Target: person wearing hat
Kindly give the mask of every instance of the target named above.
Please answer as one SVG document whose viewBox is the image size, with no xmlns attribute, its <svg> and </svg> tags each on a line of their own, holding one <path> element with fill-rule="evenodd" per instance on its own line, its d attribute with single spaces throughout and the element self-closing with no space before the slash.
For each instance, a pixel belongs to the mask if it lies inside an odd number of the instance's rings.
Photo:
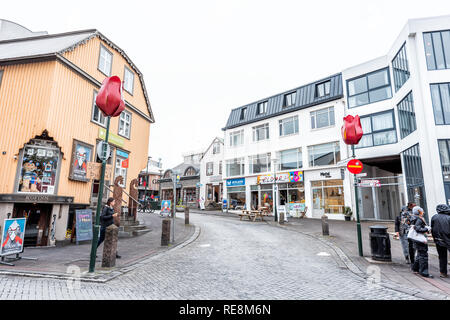
<svg viewBox="0 0 450 320">
<path fill-rule="evenodd" d="M 427 225 L 423 216 L 424 215 L 424 211 L 420 206 L 414 207 L 412 212 L 415 217 L 414 224 L 411 222 L 412 227 L 417 233 L 420 236 L 424 239 L 424 242 L 418 240 L 414 240 L 414 246 L 417 252 L 417 256 L 412 266 L 412 270 L 415 274 L 419 274 L 424 277 L 429 278 L 433 278 L 433 276 L 429 274 L 428 267 L 428 247 L 426 234 L 431 230 L 431 227 Z"/>
<path fill-rule="evenodd" d="M 448 276 L 447 270 L 448 258 L 448 251 L 450 251 L 450 207 L 445 204 L 441 204 L 436 206 L 436 210 L 437 214 L 432 217 L 431 221 L 431 225 L 432 235 L 435 243 L 439 258 L 440 272 L 440 278 L 447 278 Z"/>
</svg>

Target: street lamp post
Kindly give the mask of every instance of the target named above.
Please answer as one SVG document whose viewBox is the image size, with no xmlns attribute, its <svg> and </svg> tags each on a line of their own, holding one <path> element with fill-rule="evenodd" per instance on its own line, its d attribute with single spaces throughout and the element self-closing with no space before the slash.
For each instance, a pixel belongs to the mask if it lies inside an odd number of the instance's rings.
<svg viewBox="0 0 450 320">
<path fill-rule="evenodd" d="M 147 204 L 147 186 L 149 182 L 148 167 L 149 162 L 152 157 L 150 156 L 148 156 L 148 158 L 146 170 L 146 180 L 145 184 L 144 199 L 144 203 Z"/>
<path fill-rule="evenodd" d="M 359 202 L 357 188 L 357 178 L 355 174 L 354 177 L 354 181 L 355 201 L 356 214 L 357 222 L 357 232 L 358 246 L 359 256 L 363 256 L 362 238 L 361 231 L 361 227 L 359 213 Z M 352 157 L 355 158 L 355 146 L 351 144 L 352 153 Z"/>
</svg>

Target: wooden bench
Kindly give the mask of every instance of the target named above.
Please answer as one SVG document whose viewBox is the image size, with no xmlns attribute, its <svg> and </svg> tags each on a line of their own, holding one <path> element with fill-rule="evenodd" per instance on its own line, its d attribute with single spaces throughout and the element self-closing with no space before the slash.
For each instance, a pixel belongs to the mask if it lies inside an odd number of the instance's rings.
<svg viewBox="0 0 450 320">
<path fill-rule="evenodd" d="M 262 210 L 242 210 L 242 213 L 238 214 L 240 216 L 240 220 L 242 220 L 243 217 L 248 217 L 248 219 L 252 221 L 256 221 L 256 217 L 257 219 L 258 217 L 263 221 L 264 221 L 263 217 L 264 215 Z"/>
</svg>

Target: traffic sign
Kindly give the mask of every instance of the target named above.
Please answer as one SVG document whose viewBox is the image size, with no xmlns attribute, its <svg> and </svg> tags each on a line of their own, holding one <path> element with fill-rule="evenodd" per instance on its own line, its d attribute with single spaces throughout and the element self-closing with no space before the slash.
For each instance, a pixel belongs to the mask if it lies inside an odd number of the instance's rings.
<svg viewBox="0 0 450 320">
<path fill-rule="evenodd" d="M 361 174 L 356 174 L 356 177 L 366 177 L 367 175 L 367 173 L 359 173 Z"/>
<path fill-rule="evenodd" d="M 363 165 L 361 161 L 357 159 L 351 159 L 347 164 L 347 168 L 349 171 L 350 172 L 354 174 L 358 174 L 362 172 L 363 168 Z"/>
<path fill-rule="evenodd" d="M 105 141 L 100 141 L 97 145 L 97 156 L 98 156 L 100 160 L 108 160 L 111 155 L 111 148 L 109 144 L 107 144 L 106 157 L 106 159 L 103 159 L 103 143 L 104 145 Z"/>
<path fill-rule="evenodd" d="M 379 180 L 371 179 L 367 179 L 365 180 L 361 180 L 359 184 L 358 182 L 358 186 L 363 187 L 381 187 L 380 181 Z"/>
</svg>

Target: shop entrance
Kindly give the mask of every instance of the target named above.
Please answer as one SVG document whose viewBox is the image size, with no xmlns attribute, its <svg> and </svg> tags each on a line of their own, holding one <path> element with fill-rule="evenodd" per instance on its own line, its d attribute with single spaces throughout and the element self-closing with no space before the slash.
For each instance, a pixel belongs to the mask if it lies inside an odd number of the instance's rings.
<svg viewBox="0 0 450 320">
<path fill-rule="evenodd" d="M 342 214 L 344 211 L 344 199 L 343 180 L 337 179 L 336 180 L 314 181 L 311 182 L 312 190 L 313 205 L 312 216 L 315 218 L 319 218 L 325 214 Z"/>
<path fill-rule="evenodd" d="M 50 229 L 50 220 L 52 208 L 52 204 L 15 204 L 13 212 L 13 218 L 27 218 L 24 241 L 24 247 L 37 246 L 47 246 Z"/>
</svg>

